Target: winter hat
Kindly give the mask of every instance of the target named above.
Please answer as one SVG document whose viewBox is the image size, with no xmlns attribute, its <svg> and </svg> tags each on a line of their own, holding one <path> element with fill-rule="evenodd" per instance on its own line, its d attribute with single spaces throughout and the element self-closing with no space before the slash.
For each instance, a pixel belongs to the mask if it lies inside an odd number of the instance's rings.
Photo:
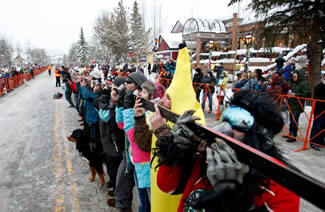
<svg viewBox="0 0 325 212">
<path fill-rule="evenodd" d="M 147 90 L 147 91 L 149 94 L 150 99 L 152 98 L 153 94 L 157 88 L 156 87 L 154 83 L 150 80 L 148 80 L 144 82 L 141 86 L 141 88 Z"/>
<path fill-rule="evenodd" d="M 94 78 L 99 79 L 101 78 L 101 73 L 97 70 L 95 70 L 89 73 L 91 74 L 88 74 Z"/>
<path fill-rule="evenodd" d="M 113 82 L 116 86 L 120 86 L 122 83 L 123 85 L 126 79 L 126 77 L 118 77 L 116 78 L 115 78 Z"/>
<path fill-rule="evenodd" d="M 143 73 L 139 72 L 135 72 L 131 73 L 129 76 L 128 74 L 128 78 L 132 80 L 132 82 L 134 82 L 135 83 L 137 88 L 140 89 L 141 89 L 141 85 L 146 81 L 147 81 L 147 79 Z"/>
</svg>

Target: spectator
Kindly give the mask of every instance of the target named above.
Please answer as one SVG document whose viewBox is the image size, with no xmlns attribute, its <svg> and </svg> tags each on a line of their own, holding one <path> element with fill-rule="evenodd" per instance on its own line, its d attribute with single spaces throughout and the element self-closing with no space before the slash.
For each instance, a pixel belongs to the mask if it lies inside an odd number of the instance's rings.
<svg viewBox="0 0 325 212">
<path fill-rule="evenodd" d="M 225 104 L 223 103 L 225 92 L 225 91 L 228 81 L 228 73 L 227 71 L 223 71 L 220 76 L 220 79 L 218 83 L 217 84 L 218 87 L 217 88 L 216 94 L 218 99 L 219 104 L 221 105 Z"/>
<path fill-rule="evenodd" d="M 159 83 L 163 85 L 166 88 L 168 88 L 171 82 L 173 75 L 167 70 L 165 66 L 163 66 L 160 72 L 159 79 Z"/>
<path fill-rule="evenodd" d="M 82 78 L 81 82 L 80 83 L 80 88 L 82 99 L 86 100 L 85 101 L 85 118 L 86 124 L 84 127 L 87 133 L 91 132 L 90 133 L 90 137 L 92 141 L 93 142 L 97 144 L 95 145 L 101 146 L 99 131 L 99 116 L 93 104 L 93 103 L 99 95 L 99 91 L 101 90 L 100 83 L 96 82 L 95 84 L 92 77 L 89 78 L 91 78 L 90 89 L 88 86 L 90 85 L 86 82 L 86 78 Z"/>
<path fill-rule="evenodd" d="M 285 67 L 284 74 L 284 79 L 287 81 L 292 80 L 290 76 L 291 76 L 291 72 L 292 74 L 294 70 L 295 72 L 295 68 L 296 69 L 294 60 L 290 60 L 292 61 Z"/>
<path fill-rule="evenodd" d="M 60 79 L 61 75 L 59 71 L 58 67 L 56 67 L 55 70 L 56 83 L 56 87 L 61 87 L 61 80 Z"/>
<path fill-rule="evenodd" d="M 280 54 L 279 55 L 275 61 L 276 63 L 276 72 L 280 73 L 281 75 L 283 67 L 283 66 L 285 62 L 284 58 L 283 60 L 283 56 L 284 55 Z"/>
<path fill-rule="evenodd" d="M 115 189 L 115 199 L 110 197 L 107 201 L 107 205 L 120 209 L 120 211 L 132 211 L 131 208 L 133 196 L 132 192 L 134 185 L 134 167 L 131 162 L 129 151 L 129 147 L 130 145 L 128 140 L 123 140 L 125 141 L 125 145 L 123 149 L 122 160 L 119 165 L 117 173 Z M 123 106 L 123 101 L 117 97 L 120 97 L 117 95 L 116 90 L 119 86 L 125 84 L 125 77 L 118 77 L 114 79 L 112 86 L 114 88 L 111 90 L 111 94 L 112 104 L 113 108 L 110 108 L 110 112 L 109 116 L 112 124 L 115 125 L 115 124 L 120 128 L 118 125 L 118 121 L 120 117 L 116 116 L 116 109 L 118 109 L 118 106 Z M 119 132 L 114 130 L 116 126 L 114 126 L 113 133 Z M 123 138 L 125 135 L 124 130 L 123 132 Z M 110 134 L 111 137 L 114 134 Z M 112 128 L 109 132 L 111 133 Z M 122 93 L 121 97 L 124 95 Z"/>
<path fill-rule="evenodd" d="M 148 64 L 147 68 L 148 72 L 149 77 L 151 74 L 151 63 L 148 63 Z"/>
<path fill-rule="evenodd" d="M 154 62 L 153 68 L 152 69 L 152 73 L 155 73 L 157 77 L 158 75 L 158 66 L 157 62 Z"/>
<path fill-rule="evenodd" d="M 312 126 L 310 138 L 312 139 L 311 142 L 311 147 L 316 150 L 319 150 L 319 147 L 316 145 L 325 145 L 324 141 L 325 133 L 324 131 L 318 135 L 317 134 L 323 130 L 325 129 L 325 102 L 316 102 L 315 108 L 314 111 L 314 119 L 313 126 Z M 314 99 L 325 100 L 325 73 L 323 73 L 321 77 L 321 82 L 318 83 L 314 88 Z"/>
<path fill-rule="evenodd" d="M 104 153 L 104 158 L 110 180 L 107 185 L 109 189 L 108 194 L 114 196 L 116 185 L 116 178 L 119 166 L 122 160 L 122 153 L 124 149 L 124 131 L 118 128 L 115 119 L 115 108 L 116 102 L 111 102 L 110 91 L 105 85 L 105 87 L 96 100 L 96 103 L 93 105 L 96 105 L 100 117 L 99 124 L 101 142 L 103 147 Z"/>
<path fill-rule="evenodd" d="M 202 79 L 202 84 L 205 84 L 201 86 L 201 89 L 205 89 L 203 91 L 202 102 L 201 100 L 202 109 L 206 108 L 205 107 L 206 98 L 208 98 L 209 104 L 209 108 L 208 113 L 211 113 L 212 111 L 212 97 L 215 90 L 216 79 L 213 75 L 211 71 L 209 71 L 205 73 Z"/>
<path fill-rule="evenodd" d="M 70 74 L 67 70 L 62 69 L 61 74 L 62 82 L 65 83 L 65 97 L 68 102 L 71 105 L 68 107 L 75 107 L 73 103 L 71 98 L 72 92 L 72 90 L 70 86 L 72 84 L 72 80 Z"/>
<path fill-rule="evenodd" d="M 165 65 L 167 70 L 173 75 L 174 75 L 175 70 L 175 66 L 176 66 L 175 62 L 172 61 L 172 59 L 168 59 L 167 63 Z"/>
<path fill-rule="evenodd" d="M 282 79 L 280 74 L 276 72 L 275 75 L 276 73 L 279 77 L 278 82 L 282 89 L 282 94 L 287 94 L 290 89 L 290 87 L 287 82 Z"/>
<path fill-rule="evenodd" d="M 294 71 L 293 75 L 292 92 L 291 89 L 288 93 L 289 96 L 295 96 L 293 97 L 289 97 L 288 101 L 292 114 L 290 117 L 290 127 L 289 131 L 291 137 L 286 141 L 289 142 L 295 142 L 296 140 L 299 123 L 299 119 L 300 115 L 304 110 L 304 106 L 305 100 L 301 99 L 300 98 L 300 103 L 296 97 L 310 97 L 311 94 L 309 89 L 308 84 L 304 77 L 305 73 L 305 69 L 302 69 L 298 71 Z M 300 106 L 302 105 L 303 107 Z"/>
<path fill-rule="evenodd" d="M 235 83 L 233 87 L 239 89 L 241 89 L 248 81 L 248 76 L 246 72 L 243 72 L 241 75 L 240 79 Z"/>
<path fill-rule="evenodd" d="M 276 100 L 278 96 L 278 94 L 282 94 L 282 88 L 280 84 L 279 83 L 279 78 L 278 74 L 272 74 L 270 77 L 269 75 L 268 84 L 266 87 L 266 91 L 268 95 L 272 97 L 273 100 Z"/>
<path fill-rule="evenodd" d="M 216 76 L 217 82 L 218 83 L 221 77 L 221 75 L 224 70 L 223 63 L 220 63 L 220 65 L 216 65 L 214 68 L 214 72 L 216 72 Z"/>
<path fill-rule="evenodd" d="M 199 67 L 195 69 L 195 72 L 193 78 L 193 86 L 196 93 L 196 99 L 199 101 L 200 94 L 202 89 L 199 87 L 201 87 L 200 83 L 202 82 L 203 76 L 201 69 Z"/>
<path fill-rule="evenodd" d="M 256 90 L 256 86 L 258 83 L 257 74 L 254 72 L 249 75 L 249 79 L 247 83 L 245 83 L 245 85 L 241 88 L 244 90 L 254 91 Z"/>
<path fill-rule="evenodd" d="M 131 146 L 133 160 L 134 164 L 135 176 L 135 181 L 137 188 L 138 192 L 139 208 L 138 212 L 143 212 L 150 211 L 150 152 L 144 152 L 138 145 L 135 138 L 134 133 L 134 127 L 135 121 L 134 116 L 135 116 L 133 108 L 135 103 L 134 93 L 136 89 L 138 92 L 142 92 L 142 84 L 147 81 L 146 77 L 140 72 L 134 72 L 128 76 L 125 82 L 126 93 L 123 99 L 123 107 L 118 107 L 116 111 L 116 119 L 119 126 L 123 126 L 123 128 L 127 136 Z"/>
</svg>

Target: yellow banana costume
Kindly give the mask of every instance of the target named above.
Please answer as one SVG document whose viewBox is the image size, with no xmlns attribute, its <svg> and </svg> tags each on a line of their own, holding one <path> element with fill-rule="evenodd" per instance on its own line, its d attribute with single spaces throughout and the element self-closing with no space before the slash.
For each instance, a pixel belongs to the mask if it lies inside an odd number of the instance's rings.
<svg viewBox="0 0 325 212">
<path fill-rule="evenodd" d="M 205 125 L 205 121 L 203 112 L 199 103 L 196 99 L 196 95 L 192 84 L 191 73 L 190 59 L 188 49 L 185 44 L 181 44 L 178 55 L 175 73 L 172 82 L 170 86 L 165 92 L 170 96 L 171 100 L 171 111 L 178 114 L 182 115 L 184 111 L 192 109 L 196 111 L 193 115 L 202 118 L 198 122 Z M 152 164 L 151 173 L 151 212 L 176 212 L 182 195 L 171 195 L 164 192 L 159 189 L 157 185 L 157 175 L 158 169 L 154 170 L 157 164 L 157 159 L 155 159 Z M 152 140 L 152 148 L 156 148 L 156 142 L 157 138 L 153 135 Z"/>
</svg>

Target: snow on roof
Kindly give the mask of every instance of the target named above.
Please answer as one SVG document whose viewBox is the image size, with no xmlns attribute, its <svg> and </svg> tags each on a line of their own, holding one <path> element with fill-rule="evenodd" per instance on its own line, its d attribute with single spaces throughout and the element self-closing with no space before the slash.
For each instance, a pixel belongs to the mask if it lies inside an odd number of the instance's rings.
<svg viewBox="0 0 325 212">
<path fill-rule="evenodd" d="M 165 40 L 165 41 L 169 47 L 170 48 L 174 49 L 178 49 L 179 48 L 179 44 L 182 43 L 182 33 L 162 33 L 158 36 L 161 37 Z"/>
<path fill-rule="evenodd" d="M 225 26 L 222 21 L 220 21 L 216 19 L 206 19 L 194 18 L 190 18 L 185 22 L 182 34 L 189 34 L 197 32 L 213 32 L 215 33 L 226 32 L 226 30 Z"/>
<path fill-rule="evenodd" d="M 301 44 L 303 45 L 299 45 L 294 48 L 296 49 L 294 49 L 285 56 L 284 57 L 285 60 L 287 60 L 294 55 L 299 52 L 299 51 L 305 49 L 303 48 L 307 48 L 307 44 Z"/>
</svg>

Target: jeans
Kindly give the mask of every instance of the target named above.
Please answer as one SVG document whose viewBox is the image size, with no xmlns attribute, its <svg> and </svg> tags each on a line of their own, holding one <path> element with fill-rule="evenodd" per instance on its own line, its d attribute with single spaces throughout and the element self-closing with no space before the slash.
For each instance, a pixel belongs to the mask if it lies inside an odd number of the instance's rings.
<svg viewBox="0 0 325 212">
<path fill-rule="evenodd" d="M 289 129 L 291 137 L 292 136 L 297 137 L 297 134 L 299 123 L 300 112 L 292 112 L 293 116 L 290 114 L 290 129 Z M 295 120 L 297 122 L 297 126 L 295 122 Z"/>
<path fill-rule="evenodd" d="M 209 107 L 212 112 L 212 96 L 210 92 L 203 91 L 202 102 L 202 109 L 206 108 L 205 107 L 205 100 L 207 96 L 209 103 Z"/>
<path fill-rule="evenodd" d="M 276 72 L 281 74 L 282 72 L 283 67 L 278 67 L 278 65 L 276 68 Z"/>
<path fill-rule="evenodd" d="M 311 142 L 316 144 L 325 145 L 324 142 L 325 131 L 324 131 L 318 135 L 314 138 L 313 139 L 314 136 L 324 129 L 325 129 L 325 115 L 324 113 L 316 119 L 314 120 L 313 125 L 311 131 L 310 138 L 313 138 L 311 141 Z M 314 117 L 316 117 L 320 114 L 315 112 Z"/>
<path fill-rule="evenodd" d="M 68 101 L 70 105 L 74 105 L 71 98 L 72 93 L 72 89 L 70 87 L 66 87 L 65 93 L 65 97 L 67 101 Z"/>
<path fill-rule="evenodd" d="M 73 94 L 75 101 L 75 107 L 78 112 L 79 112 L 79 98 L 78 93 L 73 93 Z"/>
<path fill-rule="evenodd" d="M 151 209 L 150 200 L 151 191 L 150 193 L 150 187 L 144 188 L 140 188 L 137 186 L 138 200 L 139 206 L 139 212 L 150 212 Z M 138 180 L 137 179 L 135 171 L 134 174 L 134 178 L 136 186 L 138 184 Z"/>
</svg>

